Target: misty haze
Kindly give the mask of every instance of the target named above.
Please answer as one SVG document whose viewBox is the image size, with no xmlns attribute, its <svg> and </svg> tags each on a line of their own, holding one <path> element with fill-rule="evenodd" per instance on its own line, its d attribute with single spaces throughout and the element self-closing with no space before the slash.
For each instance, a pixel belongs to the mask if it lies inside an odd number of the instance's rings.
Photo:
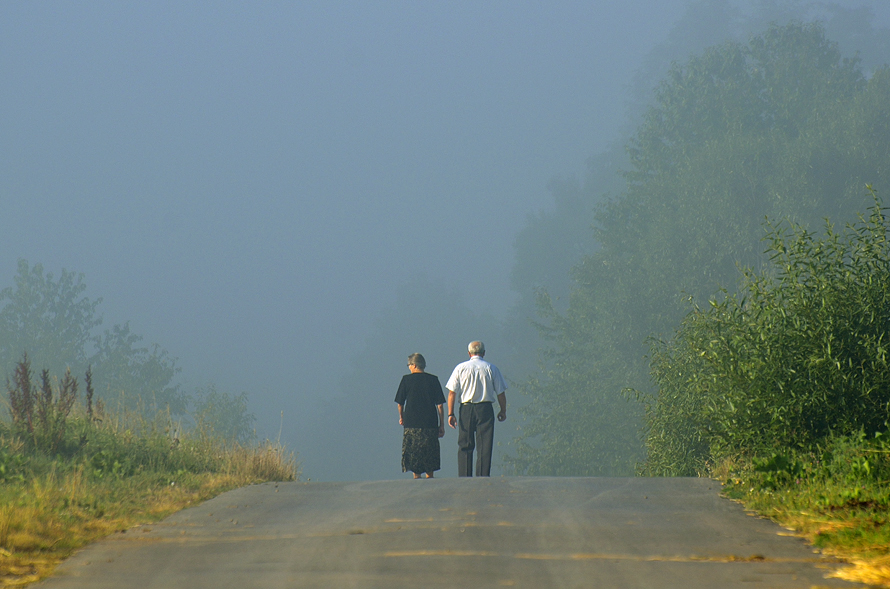
<svg viewBox="0 0 890 589">
<path fill-rule="evenodd" d="M 815 21 L 843 58 L 860 54 L 861 86 L 889 59 L 890 10 L 884 2 L 852 2 L 840 8 L 806 3 L 624 0 L 595 2 L 418 4 L 409 2 L 237 4 L 6 3 L 0 9 L 0 112 L 3 120 L 0 246 L 0 284 L 6 311 L 2 362 L 7 376 L 26 350 L 37 370 L 73 364 L 81 375 L 92 358 L 97 389 L 112 398 L 135 389 L 186 420 L 207 400 L 224 399 L 241 419 L 230 424 L 244 440 L 279 440 L 298 455 L 304 481 L 397 480 L 402 436 L 393 399 L 409 353 L 420 352 L 443 386 L 471 340 L 481 340 L 508 381 L 509 418 L 496 426 L 493 474 L 632 475 L 645 453 L 642 438 L 643 408 L 621 393 L 626 388 L 650 393 L 646 337 L 669 337 L 684 315 L 680 303 L 658 315 L 660 300 L 630 271 L 599 280 L 591 261 L 606 268 L 613 250 L 644 257 L 632 244 L 650 247 L 648 263 L 677 279 L 653 282 L 666 298 L 693 294 L 701 301 L 740 279 L 736 263 L 756 263 L 764 215 L 816 225 L 824 215 L 844 224 L 871 206 L 865 183 L 886 195 L 886 185 L 862 163 L 861 178 L 805 180 L 836 191 L 838 200 L 796 210 L 791 203 L 750 200 L 709 220 L 713 233 L 740 239 L 701 279 L 679 260 L 695 245 L 676 243 L 669 235 L 697 228 L 695 213 L 707 202 L 652 205 L 635 191 L 649 170 L 645 121 L 672 66 L 729 42 L 744 45 L 773 26 Z M 84 352 L 54 352 L 41 336 L 62 330 L 60 314 L 28 333 L 12 302 L 33 303 L 17 280 L 28 277 L 52 288 L 67 280 L 74 299 L 81 302 Z M 684 218 L 677 225 L 624 233 L 627 250 L 607 228 L 627 221 L 626 210 L 603 208 L 606 203 L 641 202 L 651 218 Z M 442 446 L 442 477 L 456 477 L 456 433 L 447 427 Z M 553 440 L 556 407 L 576 417 L 570 438 Z M 575 334 L 609 324 L 611 344 L 573 340 Z M 121 368 L 128 358 L 146 369 L 138 380 Z M 595 346 L 608 346 L 624 359 L 613 362 Z M 721 236 L 709 234 L 697 264 Z M 580 432 L 600 429 L 608 447 Z M 601 364 L 573 372 L 583 357 Z"/>
</svg>

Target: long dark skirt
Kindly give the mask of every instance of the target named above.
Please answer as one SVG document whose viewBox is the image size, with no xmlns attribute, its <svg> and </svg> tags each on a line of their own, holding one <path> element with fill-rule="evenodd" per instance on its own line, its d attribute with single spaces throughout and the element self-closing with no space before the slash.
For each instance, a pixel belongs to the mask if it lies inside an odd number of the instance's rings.
<svg viewBox="0 0 890 589">
<path fill-rule="evenodd" d="M 438 428 L 411 428 L 405 427 L 404 432 L 402 454 L 402 472 L 410 471 L 417 474 L 434 472 L 440 469 L 440 448 L 438 434 Z"/>
</svg>

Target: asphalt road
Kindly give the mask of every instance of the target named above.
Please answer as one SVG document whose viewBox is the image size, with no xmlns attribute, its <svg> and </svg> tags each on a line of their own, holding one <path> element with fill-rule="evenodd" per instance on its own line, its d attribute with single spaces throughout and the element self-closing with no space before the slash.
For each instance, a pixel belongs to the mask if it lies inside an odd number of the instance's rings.
<svg viewBox="0 0 890 589">
<path fill-rule="evenodd" d="M 76 554 L 38 587 L 49 589 L 347 588 L 451 587 L 606 588 L 764 588 L 858 587 L 824 575 L 839 566 L 778 526 L 747 514 L 741 506 L 718 496 L 719 484 L 706 479 L 520 478 L 407 480 L 375 482 L 266 484 L 239 489 L 173 516 L 161 523 L 119 533 Z"/>
</svg>

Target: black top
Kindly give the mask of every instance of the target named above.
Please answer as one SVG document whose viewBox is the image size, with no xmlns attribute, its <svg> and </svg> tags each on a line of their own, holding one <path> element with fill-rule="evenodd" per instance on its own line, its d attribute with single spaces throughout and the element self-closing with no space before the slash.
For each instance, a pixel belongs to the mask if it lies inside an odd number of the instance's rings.
<svg viewBox="0 0 890 589">
<path fill-rule="evenodd" d="M 434 375 L 426 373 L 412 373 L 403 376 L 394 401 L 403 406 L 402 415 L 404 427 L 417 428 L 439 428 L 439 423 L 437 412 L 437 405 L 444 404 L 445 400 L 442 388 L 438 378 Z"/>
</svg>

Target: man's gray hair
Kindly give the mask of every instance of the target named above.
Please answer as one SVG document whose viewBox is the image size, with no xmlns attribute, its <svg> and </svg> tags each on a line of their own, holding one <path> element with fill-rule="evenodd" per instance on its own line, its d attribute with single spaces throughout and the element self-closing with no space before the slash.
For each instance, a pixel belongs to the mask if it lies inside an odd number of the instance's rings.
<svg viewBox="0 0 890 589">
<path fill-rule="evenodd" d="M 419 353 L 413 353 L 408 356 L 408 364 L 413 365 L 421 370 L 424 370 L 426 366 L 426 362 L 424 357 Z"/>
<path fill-rule="evenodd" d="M 485 352 L 485 348 L 483 342 L 479 341 L 472 341 L 468 346 L 468 352 L 472 355 L 477 355 L 482 356 Z"/>
</svg>

